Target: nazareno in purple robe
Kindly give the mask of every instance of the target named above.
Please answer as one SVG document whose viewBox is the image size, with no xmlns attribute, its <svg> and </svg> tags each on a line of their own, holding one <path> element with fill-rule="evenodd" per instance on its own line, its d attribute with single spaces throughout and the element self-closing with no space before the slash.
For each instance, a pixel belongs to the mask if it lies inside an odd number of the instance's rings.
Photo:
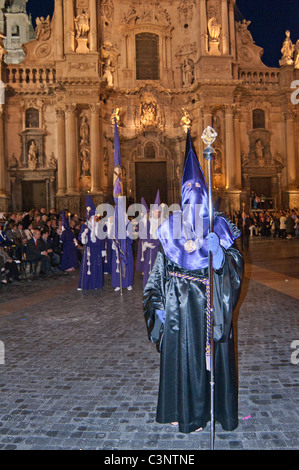
<svg viewBox="0 0 299 470">
<path fill-rule="evenodd" d="M 77 269 L 79 266 L 77 249 L 75 243 L 75 236 L 72 230 L 68 227 L 63 230 L 61 237 L 61 241 L 63 244 L 63 250 L 61 258 L 61 270 L 64 271 L 72 268 Z"/>
<path fill-rule="evenodd" d="M 123 263 L 117 263 L 117 253 L 116 249 L 112 249 L 112 254 L 111 269 L 112 267 L 111 276 L 111 284 L 113 288 L 119 287 L 126 288 L 133 285 L 134 277 L 134 263 L 132 245 L 132 239 L 129 237 L 127 237 L 126 242 L 126 257 L 125 272 L 121 272 L 121 280 L 120 277 L 120 266 L 123 266 Z M 113 246 L 116 247 L 114 242 Z"/>
<path fill-rule="evenodd" d="M 103 268 L 103 261 L 102 252 L 104 248 L 104 240 L 99 240 L 96 236 L 94 243 L 91 239 L 91 232 L 89 228 L 86 236 L 84 232 L 87 227 L 85 224 L 81 228 L 79 238 L 84 248 L 83 254 L 81 262 L 80 273 L 79 278 L 78 289 L 87 290 L 99 289 L 103 287 L 104 283 Z"/>
</svg>

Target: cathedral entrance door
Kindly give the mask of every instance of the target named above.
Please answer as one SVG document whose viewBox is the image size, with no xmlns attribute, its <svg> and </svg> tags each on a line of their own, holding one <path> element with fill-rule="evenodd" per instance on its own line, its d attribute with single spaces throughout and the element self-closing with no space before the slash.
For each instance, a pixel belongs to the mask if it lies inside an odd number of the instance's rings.
<svg viewBox="0 0 299 470">
<path fill-rule="evenodd" d="M 39 209 L 43 207 L 47 209 L 47 200 L 46 181 L 22 181 L 22 206 L 24 211 L 28 211 L 33 208 Z"/>
<path fill-rule="evenodd" d="M 156 195 L 159 188 L 161 203 L 167 203 L 167 179 L 166 162 L 136 162 L 135 165 L 136 191 L 136 203 L 141 203 L 141 197 L 144 197 L 147 205 L 154 204 Z"/>
</svg>

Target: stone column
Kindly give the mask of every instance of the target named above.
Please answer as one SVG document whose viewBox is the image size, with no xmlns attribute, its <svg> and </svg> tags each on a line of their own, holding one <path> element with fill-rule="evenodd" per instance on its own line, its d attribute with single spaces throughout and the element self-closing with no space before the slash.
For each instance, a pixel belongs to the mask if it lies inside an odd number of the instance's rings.
<svg viewBox="0 0 299 470">
<path fill-rule="evenodd" d="M 76 120 L 77 114 L 76 105 L 67 105 L 66 110 L 66 174 L 67 190 L 67 194 L 77 194 L 77 172 L 78 160 L 77 137 Z"/>
<path fill-rule="evenodd" d="M 224 55 L 228 54 L 229 52 L 229 42 L 228 21 L 228 0 L 222 0 L 221 8 L 222 26 L 222 51 Z"/>
<path fill-rule="evenodd" d="M 66 189 L 66 149 L 65 126 L 65 112 L 61 109 L 56 109 L 57 129 L 57 196 L 65 195 Z"/>
<path fill-rule="evenodd" d="M 55 23 L 56 35 L 55 40 L 56 38 L 56 53 L 57 59 L 61 60 L 63 57 L 64 50 L 63 29 L 63 9 L 62 0 L 55 0 Z"/>
<path fill-rule="evenodd" d="M 4 114 L 3 105 L 0 105 L 0 197 L 6 196 L 6 187 L 7 175 L 5 162 L 5 158 L 4 137 Z"/>
<path fill-rule="evenodd" d="M 234 117 L 234 137 L 235 137 L 234 141 L 235 153 L 234 157 L 235 175 L 235 186 L 237 189 L 241 189 L 241 136 L 240 127 L 239 112 L 235 110 Z"/>
<path fill-rule="evenodd" d="M 90 120 L 90 149 L 91 153 L 90 162 L 91 184 L 91 193 L 98 193 L 102 190 L 103 168 L 103 155 L 101 147 L 100 128 L 100 104 L 94 104 L 90 106 L 91 119 Z"/>
<path fill-rule="evenodd" d="M 90 52 L 97 52 L 97 13 L 96 0 L 89 0 L 90 23 L 89 44 L 89 48 Z"/>
<path fill-rule="evenodd" d="M 206 4 L 206 0 L 200 0 L 199 8 L 200 22 L 200 49 L 201 55 L 203 55 L 207 53 L 206 43 L 207 33 L 207 19 Z"/>
<path fill-rule="evenodd" d="M 75 48 L 75 43 L 74 20 L 74 7 L 73 0 L 64 0 L 64 16 L 65 28 L 64 32 L 65 46 L 65 52 L 74 52 Z"/>
<path fill-rule="evenodd" d="M 233 189 L 235 185 L 235 170 L 234 165 L 235 167 L 234 155 L 235 157 L 234 132 L 233 111 L 232 107 L 227 107 L 225 114 L 225 138 L 226 160 L 226 189 Z"/>
<path fill-rule="evenodd" d="M 234 58 L 236 54 L 236 52 L 235 47 L 236 49 L 235 29 L 235 21 L 234 12 L 235 0 L 230 0 L 229 3 L 229 35 L 230 49 L 230 53 Z"/>
<path fill-rule="evenodd" d="M 287 167 L 288 185 L 289 189 L 294 189 L 296 186 L 296 172 L 295 149 L 294 125 L 294 117 L 292 112 L 286 112 L 285 127 L 286 143 L 287 163 Z"/>
</svg>

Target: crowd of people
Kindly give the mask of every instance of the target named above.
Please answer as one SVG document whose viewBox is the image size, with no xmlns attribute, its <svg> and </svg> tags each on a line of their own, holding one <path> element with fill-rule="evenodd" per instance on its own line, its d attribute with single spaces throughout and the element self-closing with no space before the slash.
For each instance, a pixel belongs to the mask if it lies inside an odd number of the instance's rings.
<svg viewBox="0 0 299 470">
<path fill-rule="evenodd" d="M 66 212 L 68 230 L 64 230 L 62 216 L 53 209 L 48 212 L 42 208 L 23 213 L 14 213 L 0 219 L 0 279 L 2 284 L 54 273 L 60 273 L 72 271 L 79 269 L 82 263 L 82 259 L 86 253 L 84 237 L 86 227 L 84 219 Z M 277 238 L 289 240 L 299 239 L 299 211 L 295 209 L 275 211 L 266 209 L 247 212 L 238 211 L 233 214 L 232 220 L 242 233 L 241 239 L 242 249 L 249 249 L 249 239 L 255 237 Z M 158 244 L 155 239 L 131 243 L 135 262 L 135 269 L 143 273 L 145 285 L 156 255 Z M 111 259 L 116 250 L 112 251 L 112 243 L 107 240 L 105 247 L 101 246 L 101 252 L 105 253 L 101 262 L 106 269 L 111 275 Z M 70 237 L 71 250 L 66 248 L 67 244 Z M 114 288 L 118 291 L 119 285 L 115 284 Z M 131 288 L 131 280 L 127 287 Z"/>
<path fill-rule="evenodd" d="M 82 245 L 77 241 L 79 236 L 83 220 L 76 216 L 69 217 L 69 224 L 74 235 L 75 240 L 74 247 L 76 251 L 76 256 L 72 266 L 63 266 L 63 259 L 64 231 L 61 214 L 57 214 L 54 208 L 48 214 L 45 208 L 40 209 L 33 209 L 28 212 L 22 213 L 13 213 L 9 215 L 2 214 L 0 221 L 0 263 L 1 283 L 5 284 L 24 279 L 31 278 L 38 275 L 45 275 L 55 272 L 71 271 L 78 268 L 82 254 Z"/>
<path fill-rule="evenodd" d="M 239 211 L 234 213 L 233 217 L 233 221 L 237 227 L 241 230 L 242 235 L 241 239 L 243 248 L 248 249 L 249 243 L 249 239 L 255 237 L 263 237 L 267 238 L 292 240 L 299 239 L 299 213 L 298 209 L 290 209 L 288 210 L 282 210 L 276 211 L 272 210 L 252 211 L 248 212 L 244 211 L 243 212 Z"/>
</svg>

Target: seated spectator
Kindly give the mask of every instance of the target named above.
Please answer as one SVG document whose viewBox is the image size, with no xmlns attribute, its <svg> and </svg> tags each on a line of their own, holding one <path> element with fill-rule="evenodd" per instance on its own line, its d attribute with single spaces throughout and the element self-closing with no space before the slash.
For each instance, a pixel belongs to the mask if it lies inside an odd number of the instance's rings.
<svg viewBox="0 0 299 470">
<path fill-rule="evenodd" d="M 25 215 L 22 220 L 24 230 L 28 229 L 29 225 L 33 222 L 35 214 L 35 210 L 33 209 L 31 209 L 28 214 Z"/>
<path fill-rule="evenodd" d="M 1 261 L 0 263 L 2 275 L 4 272 L 6 276 L 6 281 L 11 282 L 15 280 L 20 280 L 20 275 L 18 265 L 8 254 L 4 249 L 3 247 L 0 247 L 0 257 Z M 3 267 L 4 269 L 6 271 L 3 271 Z"/>
<path fill-rule="evenodd" d="M 49 239 L 49 231 L 45 230 L 41 232 L 41 237 L 39 240 L 39 246 L 42 253 L 46 253 L 49 258 L 49 263 L 47 263 L 46 268 L 47 266 L 47 270 L 46 272 L 58 270 L 58 267 L 60 263 L 60 258 L 58 254 L 54 253 L 52 240 Z"/>
<path fill-rule="evenodd" d="M 27 242 L 26 251 L 26 260 L 37 264 L 40 260 L 41 264 L 41 270 L 40 272 L 45 274 L 49 270 L 50 264 L 49 255 L 48 257 L 47 251 L 43 250 L 40 245 L 40 241 L 41 233 L 39 229 L 33 229 L 33 237 Z"/>
</svg>

